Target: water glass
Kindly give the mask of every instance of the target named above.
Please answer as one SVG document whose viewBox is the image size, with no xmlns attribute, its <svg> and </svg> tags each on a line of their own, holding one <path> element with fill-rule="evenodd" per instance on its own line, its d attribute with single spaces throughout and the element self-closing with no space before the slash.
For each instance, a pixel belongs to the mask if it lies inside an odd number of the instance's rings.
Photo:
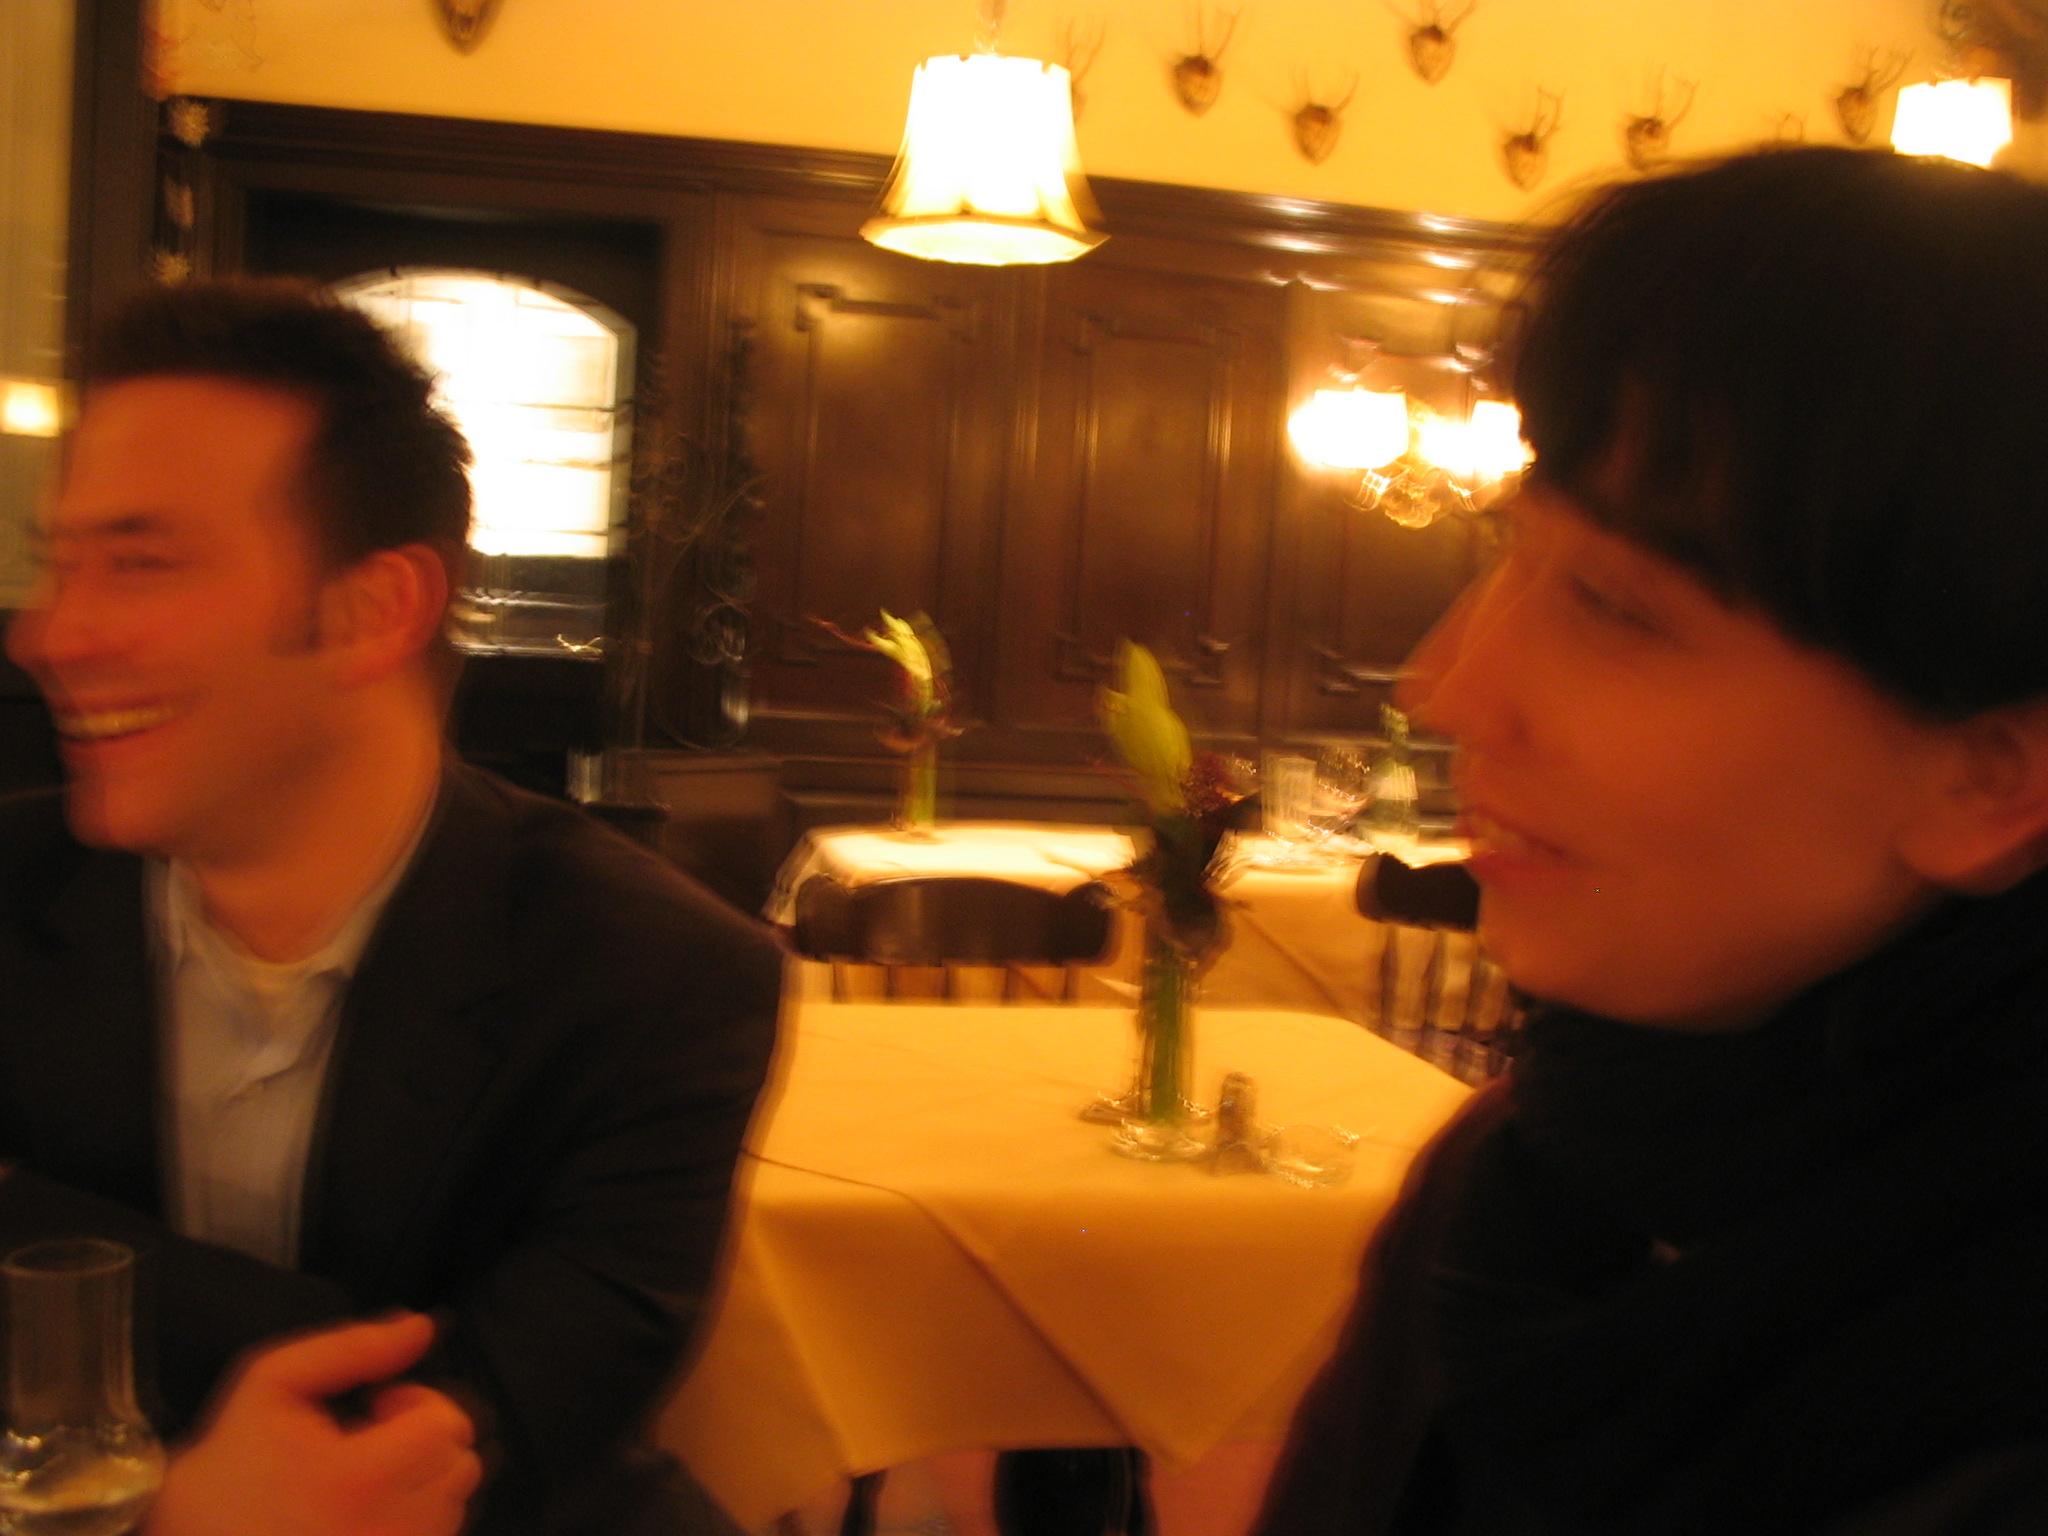
<svg viewBox="0 0 2048 1536">
<path fill-rule="evenodd" d="M 122 1244 L 87 1238 L 60 1238 L 37 1243 L 11 1253 L 0 1267 L 0 1287 L 4 1287 L 10 1358 L 8 1428 L 0 1438 L 0 1536 L 119 1536 L 138 1525 L 162 1479 L 165 1459 L 161 1444 L 135 1403 L 131 1322 L 134 1255 Z"/>
</svg>

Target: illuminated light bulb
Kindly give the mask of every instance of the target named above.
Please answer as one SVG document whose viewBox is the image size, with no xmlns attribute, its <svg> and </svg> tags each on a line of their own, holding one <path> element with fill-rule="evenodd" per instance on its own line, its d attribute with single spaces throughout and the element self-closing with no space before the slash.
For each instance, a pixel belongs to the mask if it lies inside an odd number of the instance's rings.
<svg viewBox="0 0 2048 1536">
<path fill-rule="evenodd" d="M 876 245 L 921 258 L 983 265 L 1038 264 L 1074 259 L 1106 238 L 1088 227 L 1096 213 L 1079 162 L 1072 117 L 1070 74 L 1065 68 L 1036 60 L 985 53 L 929 58 L 914 74 L 903 144 L 877 213 L 861 230 Z"/>
<path fill-rule="evenodd" d="M 1377 392 L 1360 389 L 1320 390 L 1290 420 L 1290 435 L 1304 458 L 1332 468 L 1356 470 L 1377 469 L 1402 456 L 1409 448 L 1409 420 L 1404 392 Z"/>
<path fill-rule="evenodd" d="M 1489 479 L 1522 472 L 1534 457 L 1521 435 L 1521 421 L 1518 409 L 1505 401 L 1481 400 L 1475 403 L 1466 434 L 1472 472 L 1476 477 Z"/>
<path fill-rule="evenodd" d="M 2012 141 L 2011 86 L 2009 80 L 1994 78 L 1946 80 L 1904 87 L 1899 91 L 1892 134 L 1892 146 L 1901 153 L 1944 157 L 1987 168 L 2000 150 Z"/>
<path fill-rule="evenodd" d="M 54 384 L 24 379 L 0 379 L 0 433 L 47 438 L 59 436 L 62 424 L 62 401 L 59 387 Z"/>
</svg>

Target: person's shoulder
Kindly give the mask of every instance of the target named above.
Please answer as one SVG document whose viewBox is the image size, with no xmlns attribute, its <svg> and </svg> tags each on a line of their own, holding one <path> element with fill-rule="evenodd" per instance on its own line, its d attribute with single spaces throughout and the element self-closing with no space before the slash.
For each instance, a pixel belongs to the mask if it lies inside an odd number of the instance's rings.
<svg viewBox="0 0 2048 1536">
<path fill-rule="evenodd" d="M 61 845 L 72 841 L 65 818 L 64 795 L 62 789 L 35 789 L 0 795 L 0 853 L 8 854 Z"/>
<path fill-rule="evenodd" d="M 1830 1528 L 1827 1536 L 2037 1536 L 2048 1531 L 2048 1441 L 2024 1441 L 1963 1458 L 1908 1491 L 1897 1494 Z"/>
<path fill-rule="evenodd" d="M 723 969 L 765 978 L 779 975 L 780 953 L 765 923 L 742 913 L 648 849 L 576 807 L 529 792 L 481 769 L 463 768 L 452 789 L 470 802 L 470 812 L 499 827 L 506 852 L 506 885 L 514 925 L 541 947 L 592 956 L 659 953 L 672 963 L 686 965 L 716 959 Z"/>
<path fill-rule="evenodd" d="M 87 852 L 71 835 L 66 819 L 62 790 L 33 790 L 0 796 L 0 890 L 42 890 L 76 864 Z"/>
</svg>

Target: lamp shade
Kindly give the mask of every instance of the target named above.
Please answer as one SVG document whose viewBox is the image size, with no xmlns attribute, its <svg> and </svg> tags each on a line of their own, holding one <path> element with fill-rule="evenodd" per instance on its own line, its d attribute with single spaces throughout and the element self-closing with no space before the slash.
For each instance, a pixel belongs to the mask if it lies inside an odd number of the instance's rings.
<svg viewBox="0 0 2048 1536">
<path fill-rule="evenodd" d="M 1904 154 L 1939 156 L 1985 167 L 2012 138 L 2010 80 L 1988 78 L 1954 79 L 1904 87 L 1899 91 L 1892 134 L 1893 148 Z"/>
<path fill-rule="evenodd" d="M 1380 392 L 1358 389 L 1319 390 L 1291 418 L 1289 428 L 1294 443 L 1305 458 L 1332 468 L 1358 470 L 1377 469 L 1402 456 L 1409 448 L 1409 424 L 1406 398 L 1402 391 Z"/>
<path fill-rule="evenodd" d="M 1042 61 L 983 53 L 930 58 L 915 72 L 903 144 L 877 213 L 862 227 L 863 236 L 878 245 L 920 258 L 985 265 L 1040 264 L 1074 259 L 1106 238 L 1088 227 L 1096 212 L 1080 167 L 1074 131 L 1068 70 Z"/>
</svg>

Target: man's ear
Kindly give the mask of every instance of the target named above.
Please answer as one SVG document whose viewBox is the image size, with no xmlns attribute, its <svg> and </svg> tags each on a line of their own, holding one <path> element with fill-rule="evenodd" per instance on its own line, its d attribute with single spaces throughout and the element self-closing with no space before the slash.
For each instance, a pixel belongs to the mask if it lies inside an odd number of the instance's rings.
<svg viewBox="0 0 2048 1536">
<path fill-rule="evenodd" d="M 2048 699 L 1993 709 L 1956 724 L 1937 728 L 1944 741 L 1923 810 L 1902 836 L 1901 852 L 1914 871 L 1938 886 L 1971 895 L 1996 895 L 2048 864 Z"/>
<path fill-rule="evenodd" d="M 375 681 L 417 661 L 439 635 L 450 595 L 446 567 L 429 545 L 414 543 L 373 552 L 326 581 L 321 600 L 321 642 L 338 668 L 337 677 L 350 685 Z"/>
</svg>

